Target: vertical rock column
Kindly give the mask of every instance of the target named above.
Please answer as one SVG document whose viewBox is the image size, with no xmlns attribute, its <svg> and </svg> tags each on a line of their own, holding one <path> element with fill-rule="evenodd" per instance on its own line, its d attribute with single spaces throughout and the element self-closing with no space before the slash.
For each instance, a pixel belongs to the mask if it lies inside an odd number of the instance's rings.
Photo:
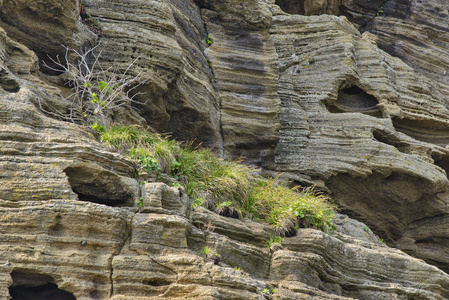
<svg viewBox="0 0 449 300">
<path fill-rule="evenodd" d="M 276 51 L 269 35 L 268 30 L 271 25 L 271 13 L 266 3 L 259 1 L 236 1 L 232 0 L 222 1 L 207 0 L 199 4 L 202 9 L 201 11 L 209 36 L 214 41 L 204 53 L 213 72 L 214 81 L 217 87 L 221 103 L 221 120 L 225 158 L 236 158 L 244 155 L 246 160 L 259 164 L 267 164 L 271 160 L 273 149 L 277 142 L 277 135 L 279 120 L 280 100 L 277 93 L 278 72 Z"/>
</svg>

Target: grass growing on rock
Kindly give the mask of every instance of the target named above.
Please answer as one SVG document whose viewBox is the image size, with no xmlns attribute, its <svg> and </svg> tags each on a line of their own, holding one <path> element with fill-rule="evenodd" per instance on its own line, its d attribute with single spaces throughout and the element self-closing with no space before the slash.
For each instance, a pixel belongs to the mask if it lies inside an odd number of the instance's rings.
<svg viewBox="0 0 449 300">
<path fill-rule="evenodd" d="M 289 236 L 294 234 L 295 228 L 302 227 L 314 227 L 326 231 L 333 227 L 332 222 L 335 207 L 325 195 L 317 193 L 311 188 L 301 189 L 300 187 L 288 188 L 279 183 L 274 179 L 261 178 L 254 169 L 242 164 L 238 161 L 230 161 L 219 159 L 210 150 L 193 147 L 191 143 L 184 144 L 138 128 L 134 126 L 113 126 L 107 131 L 101 134 L 101 140 L 104 144 L 114 147 L 138 163 L 148 173 L 167 174 L 177 179 L 184 188 L 187 194 L 194 199 L 194 206 L 204 206 L 222 215 L 239 218 L 249 218 L 271 224 L 279 236 Z"/>
</svg>

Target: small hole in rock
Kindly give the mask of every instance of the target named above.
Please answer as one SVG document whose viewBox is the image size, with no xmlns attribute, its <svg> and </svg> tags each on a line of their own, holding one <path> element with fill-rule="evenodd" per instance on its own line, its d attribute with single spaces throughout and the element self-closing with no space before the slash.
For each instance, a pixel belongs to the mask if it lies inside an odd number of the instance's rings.
<svg viewBox="0 0 449 300">
<path fill-rule="evenodd" d="M 356 112 L 365 114 L 377 117 L 382 117 L 382 113 L 377 106 L 378 102 L 374 96 L 370 95 L 360 88 L 356 86 L 352 86 L 350 87 L 341 89 L 338 93 L 337 101 L 327 103 L 327 107 L 330 112 L 335 113 Z"/>
<path fill-rule="evenodd" d="M 13 280 L 13 284 L 9 288 L 9 293 L 13 300 L 76 300 L 75 296 L 72 293 L 59 289 L 52 276 L 41 274 L 37 274 L 30 271 L 14 271 L 10 274 Z"/>
<path fill-rule="evenodd" d="M 292 1 L 290 0 L 276 0 L 275 3 L 277 5 L 285 12 L 289 13 L 290 14 L 298 14 L 303 15 L 305 14 L 304 5 L 305 0 Z"/>
</svg>

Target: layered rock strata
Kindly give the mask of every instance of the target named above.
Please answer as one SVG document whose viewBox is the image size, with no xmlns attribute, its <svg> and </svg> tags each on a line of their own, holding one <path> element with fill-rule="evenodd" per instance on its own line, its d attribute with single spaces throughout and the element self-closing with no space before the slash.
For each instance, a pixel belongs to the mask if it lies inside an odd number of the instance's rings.
<svg viewBox="0 0 449 300">
<path fill-rule="evenodd" d="M 126 1 L 88 1 L 85 8 L 102 24 L 100 47 L 103 64 L 123 71 L 135 60 L 129 74 L 141 74 L 145 82 L 139 88 L 138 102 L 122 114 L 110 115 L 111 121 L 132 120 L 183 139 L 196 137 L 226 157 L 246 156 L 253 163 L 263 165 L 299 182 L 316 183 L 331 193 L 344 210 L 366 222 L 390 244 L 447 270 L 448 233 L 447 185 L 449 128 L 445 64 L 446 23 L 442 22 L 447 12 L 438 8 L 437 1 L 424 6 L 418 2 L 387 1 L 380 12 L 375 0 L 366 7 L 359 1 L 342 1 L 342 8 L 356 27 L 343 17 L 289 15 L 271 1 Z M 219 299 L 269 299 L 272 287 L 281 299 L 409 298 L 448 299 L 448 278 L 445 273 L 403 253 L 381 245 L 361 224 L 356 225 L 360 234 L 353 237 L 341 232 L 330 235 L 313 230 L 300 230 L 298 236 L 284 240 L 284 247 L 272 253 L 265 244 L 272 233 L 268 227 L 252 222 L 226 219 L 204 210 L 191 211 L 190 200 L 174 189 L 157 182 L 142 186 L 133 177 L 135 164 L 97 143 L 93 132 L 70 123 L 58 121 L 38 109 L 62 111 L 69 106 L 57 94 L 64 91 L 64 77 L 41 69 L 38 62 L 50 55 L 63 54 L 60 44 L 81 48 L 95 39 L 78 17 L 80 7 L 77 1 L 65 4 L 49 1 L 1 1 L 0 60 L 0 248 L 0 295 L 6 300 L 10 293 L 31 293 L 30 289 L 45 286 L 48 293 L 61 293 L 70 299 L 157 299 L 164 298 Z M 302 1 L 290 12 L 310 14 L 336 13 L 335 1 Z M 207 246 L 218 255 L 201 256 L 201 250 Z M 416 30 L 406 38 L 404 33 L 409 26 Z M 143 208 L 135 207 L 141 196 Z M 207 37 L 214 39 L 210 46 L 206 42 Z"/>
<path fill-rule="evenodd" d="M 447 213 L 447 159 L 448 107 L 446 97 L 448 91 L 438 83 L 417 73 L 408 65 L 378 49 L 367 34 L 362 35 L 343 17 L 286 15 L 280 14 L 273 17 L 273 24 L 270 31 L 278 52 L 280 73 L 279 92 L 282 101 L 280 139 L 276 153 L 276 166 L 279 171 L 305 175 L 312 179 L 321 180 L 332 193 L 343 209 L 351 211 L 353 216 L 364 220 L 386 236 L 389 242 L 443 268 L 447 263 L 444 255 L 447 236 L 444 229 L 437 234 L 438 240 L 431 238 L 436 234 L 430 227 L 439 226 Z M 429 230 L 421 230 L 421 235 L 414 235 L 410 229 L 425 220 Z"/>
<path fill-rule="evenodd" d="M 272 17 L 271 11 L 264 1 L 252 1 L 251 5 L 243 5 L 240 1 L 200 1 L 201 13 L 210 37 L 214 42 L 204 51 L 213 72 L 221 105 L 221 123 L 225 157 L 234 159 L 242 156 L 248 161 L 262 165 L 268 165 L 272 162 L 273 150 L 277 142 L 280 102 L 277 92 L 278 71 L 276 50 L 268 32 Z"/>
<path fill-rule="evenodd" d="M 198 7 L 189 1 L 151 1 L 144 3 L 137 1 L 109 1 L 106 6 L 103 1 L 88 0 L 85 7 L 94 18 L 98 19 L 101 25 L 102 33 L 98 50 L 101 51 L 101 61 L 106 65 L 114 64 L 121 71 L 126 70 L 131 62 L 135 61 L 128 74 L 140 74 L 144 83 L 135 91 L 142 94 L 134 98 L 139 102 L 133 105 L 150 125 L 159 132 L 169 132 L 175 137 L 183 140 L 190 139 L 215 149 L 219 152 L 222 148 L 222 140 L 220 131 L 219 98 L 213 84 L 213 76 L 204 54 L 207 34 Z M 120 118 L 116 118 L 111 121 L 120 122 Z"/>
<path fill-rule="evenodd" d="M 449 275 L 403 253 L 385 246 L 372 236 L 369 241 L 363 224 L 350 221 L 342 216 L 338 226 L 352 233 L 352 237 L 338 231 L 330 235 L 311 229 L 300 229 L 297 237 L 283 239 L 283 249 L 270 250 L 266 243 L 272 233 L 270 228 L 253 222 L 229 219 L 203 209 L 191 211 L 191 202 L 175 188 L 171 188 L 161 183 L 148 183 L 143 186 L 143 204 L 141 208 L 120 208 L 65 199 L 42 201 L 0 201 L 0 217 L 2 236 L 0 261 L 1 277 L 0 294 L 2 299 L 8 299 L 10 285 L 20 291 L 26 287 L 52 284 L 65 293 L 79 299 L 266 299 L 275 296 L 279 299 L 367 299 L 415 297 L 422 299 L 446 299 L 449 294 Z M 215 258 L 201 254 L 207 246 Z M 55 288 L 45 294 L 57 293 Z"/>
</svg>

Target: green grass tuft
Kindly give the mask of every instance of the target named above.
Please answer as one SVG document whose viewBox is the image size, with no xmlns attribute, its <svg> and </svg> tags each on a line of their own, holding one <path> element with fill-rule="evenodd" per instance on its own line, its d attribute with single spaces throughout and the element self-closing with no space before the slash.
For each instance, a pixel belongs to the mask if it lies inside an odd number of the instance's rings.
<svg viewBox="0 0 449 300">
<path fill-rule="evenodd" d="M 134 126 L 113 126 L 107 131 L 101 134 L 101 142 L 117 149 L 140 164 L 142 170 L 159 175 L 163 173 L 170 175 L 179 181 L 184 187 L 187 194 L 194 199 L 194 207 L 204 206 L 222 215 L 228 216 L 249 218 L 271 224 L 279 236 L 289 236 L 297 227 L 314 227 L 327 231 L 333 228 L 332 221 L 336 207 L 330 203 L 328 197 L 316 192 L 311 188 L 301 189 L 300 187 L 288 188 L 280 184 L 274 179 L 265 179 L 255 175 L 255 170 L 236 161 L 228 161 L 217 158 L 210 150 L 196 148 L 189 144 L 183 144 L 146 131 Z"/>
</svg>

